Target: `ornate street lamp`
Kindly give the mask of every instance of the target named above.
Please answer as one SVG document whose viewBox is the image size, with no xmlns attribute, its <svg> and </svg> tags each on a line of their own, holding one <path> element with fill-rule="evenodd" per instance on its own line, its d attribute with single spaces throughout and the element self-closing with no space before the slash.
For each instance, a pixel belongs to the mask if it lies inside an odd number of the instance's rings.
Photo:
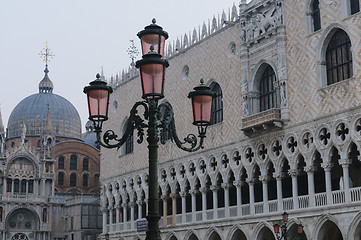
<svg viewBox="0 0 361 240">
<path fill-rule="evenodd" d="M 303 226 L 300 222 L 297 226 L 297 234 L 299 235 L 293 238 L 290 236 L 289 235 L 287 227 L 288 218 L 288 214 L 287 212 L 283 212 L 282 217 L 282 223 L 281 227 L 278 223 L 276 223 L 273 225 L 274 229 L 274 231 L 278 240 L 282 240 L 281 239 L 285 240 L 290 239 L 287 237 L 291 237 L 292 240 L 300 240 L 301 235 L 303 232 Z M 281 229 L 281 233 L 280 231 Z"/>
<path fill-rule="evenodd" d="M 163 31 L 161 27 L 155 24 L 155 19 L 153 19 L 153 24 L 149 25 L 142 31 L 137 33 L 142 43 L 143 55 L 142 59 L 136 62 L 136 67 L 140 69 L 140 75 L 143 94 L 142 95 L 143 101 L 136 102 L 132 108 L 127 122 L 126 129 L 122 137 L 118 137 L 112 130 L 107 130 L 101 138 L 102 127 L 102 123 L 108 119 L 109 96 L 112 92 L 111 87 L 107 86 L 105 82 L 100 80 L 100 76 L 88 86 L 84 88 L 84 92 L 88 97 L 89 119 L 93 121 L 98 142 L 102 147 L 109 148 L 120 148 L 136 129 L 138 133 L 138 144 L 142 143 L 144 138 L 144 129 L 147 129 L 147 138 L 149 154 L 149 173 L 148 186 L 149 190 L 148 205 L 148 229 L 146 235 L 146 240 L 160 240 L 159 224 L 158 187 L 157 169 L 158 147 L 160 139 L 159 132 L 168 132 L 170 137 L 176 144 L 181 149 L 189 152 L 193 152 L 203 148 L 204 139 L 206 136 L 206 130 L 210 123 L 212 99 L 215 95 L 208 86 L 204 85 L 203 79 L 201 79 L 201 84 L 195 88 L 188 96 L 192 100 L 193 120 L 193 124 L 198 127 L 198 133 L 199 143 L 197 138 L 194 134 L 190 134 L 181 141 L 176 132 L 174 114 L 172 107 L 169 103 L 163 103 L 158 105 L 159 100 L 164 98 L 164 90 L 165 72 L 169 64 L 163 57 L 165 40 L 169 37 L 167 33 Z M 141 106 L 144 110 L 144 118 L 138 115 L 137 108 Z M 161 140 L 162 144 L 166 143 Z"/>
</svg>

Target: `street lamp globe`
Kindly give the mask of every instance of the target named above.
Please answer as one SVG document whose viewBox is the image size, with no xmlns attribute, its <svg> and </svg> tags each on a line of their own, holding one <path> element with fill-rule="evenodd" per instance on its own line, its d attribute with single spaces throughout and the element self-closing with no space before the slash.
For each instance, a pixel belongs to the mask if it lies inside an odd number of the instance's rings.
<svg viewBox="0 0 361 240">
<path fill-rule="evenodd" d="M 162 56 L 156 52 L 154 52 L 154 45 L 150 45 L 150 50 L 147 54 L 143 55 L 143 59 L 136 61 L 136 68 L 140 68 L 140 75 L 143 94 L 142 97 L 144 99 L 162 99 L 164 96 L 164 87 L 165 75 L 166 69 L 169 65 L 168 61 L 162 59 Z"/>
<path fill-rule="evenodd" d="M 112 89 L 109 85 L 108 87 L 106 82 L 101 80 L 98 73 L 95 80 L 89 83 L 90 85 L 85 87 L 83 91 L 87 96 L 89 115 L 89 120 L 93 121 L 95 130 L 98 130 L 102 128 L 102 123 L 108 119 L 108 114 L 109 96 L 112 92 Z"/>
<path fill-rule="evenodd" d="M 199 127 L 211 125 L 210 124 L 212 101 L 213 96 L 215 95 L 213 91 L 211 91 L 210 87 L 206 86 L 203 79 L 200 80 L 200 85 L 194 88 L 194 91 L 190 92 L 188 96 L 192 100 L 193 120 L 193 124 Z"/>
<path fill-rule="evenodd" d="M 165 40 L 168 39 L 168 34 L 167 32 L 163 30 L 163 28 L 157 25 L 156 24 L 156 20 L 157 19 L 153 18 L 152 23 L 144 28 L 144 30 L 140 31 L 137 35 L 141 40 L 142 53 L 143 55 L 147 54 L 149 50 L 152 45 L 154 46 L 154 51 L 159 54 L 163 57 L 164 55 L 164 50 Z"/>
</svg>

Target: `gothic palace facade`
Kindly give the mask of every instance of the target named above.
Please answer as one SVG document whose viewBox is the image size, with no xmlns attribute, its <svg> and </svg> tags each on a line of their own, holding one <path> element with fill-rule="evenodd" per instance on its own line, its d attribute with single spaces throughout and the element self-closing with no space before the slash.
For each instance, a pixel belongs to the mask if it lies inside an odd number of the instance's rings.
<svg viewBox="0 0 361 240">
<path fill-rule="evenodd" d="M 280 221 L 283 211 L 289 212 L 288 228 L 291 234 L 295 234 L 297 224 L 303 223 L 304 229 L 301 240 L 350 240 L 361 239 L 361 167 L 360 159 L 361 127 L 361 19 L 359 0 L 254 0 L 248 3 L 242 0 L 239 5 L 222 14 L 171 44 L 167 44 L 166 57 L 170 64 L 166 74 L 165 101 L 169 101 L 173 107 L 179 136 L 185 136 L 197 130 L 191 125 L 191 106 L 186 96 L 202 77 L 217 94 L 213 101 L 212 124 L 207 130 L 205 149 L 191 154 L 179 150 L 170 139 L 159 149 L 159 189 L 161 216 L 160 224 L 162 240 L 247 240 L 276 239 L 272 225 Z M 147 206 L 147 186 L 148 158 L 146 144 L 137 145 L 135 135 L 119 151 L 102 149 L 101 164 L 101 206 L 103 214 L 103 234 L 109 233 L 111 239 L 135 240 L 145 238 L 145 233 L 136 227 L 144 219 Z M 141 99 L 141 92 L 138 73 L 133 67 L 109 80 L 115 89 L 110 101 L 110 119 L 103 128 L 116 130 L 121 133 L 132 105 Z"/>
</svg>

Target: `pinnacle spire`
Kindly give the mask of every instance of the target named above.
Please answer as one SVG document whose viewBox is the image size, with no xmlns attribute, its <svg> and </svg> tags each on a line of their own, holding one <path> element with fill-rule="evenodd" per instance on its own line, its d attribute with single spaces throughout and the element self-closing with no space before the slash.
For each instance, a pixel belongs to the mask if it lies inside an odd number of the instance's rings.
<svg viewBox="0 0 361 240">
<path fill-rule="evenodd" d="M 45 75 L 41 82 L 39 84 L 39 93 L 52 93 L 53 89 L 53 84 L 51 80 L 49 79 L 48 74 L 49 73 L 48 66 L 48 61 L 49 63 L 51 58 L 52 59 L 55 55 L 50 50 L 47 45 L 47 42 L 45 42 L 46 47 L 39 53 L 40 56 L 46 64 L 45 65 L 45 69 L 44 71 Z"/>
<path fill-rule="evenodd" d="M 52 125 L 50 113 L 50 107 L 48 104 L 48 111 L 45 123 L 44 132 L 44 134 L 48 134 L 51 135 L 52 133 Z"/>
</svg>

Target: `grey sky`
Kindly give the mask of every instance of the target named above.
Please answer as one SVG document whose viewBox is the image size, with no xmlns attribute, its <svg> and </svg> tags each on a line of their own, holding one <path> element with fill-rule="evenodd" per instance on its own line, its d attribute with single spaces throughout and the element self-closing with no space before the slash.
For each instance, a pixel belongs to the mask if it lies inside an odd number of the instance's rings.
<svg viewBox="0 0 361 240">
<path fill-rule="evenodd" d="M 54 59 L 49 63 L 49 76 L 54 84 L 54 93 L 62 96 L 69 100 L 77 109 L 81 117 L 83 127 L 87 119 L 87 109 L 85 96 L 82 92 L 84 86 L 94 79 L 96 74 L 103 66 L 105 76 L 113 75 L 129 66 L 130 59 L 126 51 L 130 44 L 129 40 L 134 39 L 139 50 L 139 41 L 136 34 L 146 26 L 150 24 L 153 17 L 157 18 L 157 23 L 169 33 L 169 40 L 172 41 L 191 31 L 210 19 L 215 15 L 221 14 L 224 9 L 227 14 L 234 2 L 238 8 L 239 0 L 185 0 L 181 1 L 165 0 L 150 1 L 146 0 L 135 0 L 131 1 L 119 0 L 4 0 L 0 2 L 0 69 L 1 74 L 0 101 L 0 107 L 5 128 L 12 110 L 21 100 L 30 95 L 38 92 L 38 85 L 44 75 L 44 63 L 39 56 L 39 52 L 45 47 L 45 41 L 49 42 L 48 46 L 55 55 Z"/>
</svg>

